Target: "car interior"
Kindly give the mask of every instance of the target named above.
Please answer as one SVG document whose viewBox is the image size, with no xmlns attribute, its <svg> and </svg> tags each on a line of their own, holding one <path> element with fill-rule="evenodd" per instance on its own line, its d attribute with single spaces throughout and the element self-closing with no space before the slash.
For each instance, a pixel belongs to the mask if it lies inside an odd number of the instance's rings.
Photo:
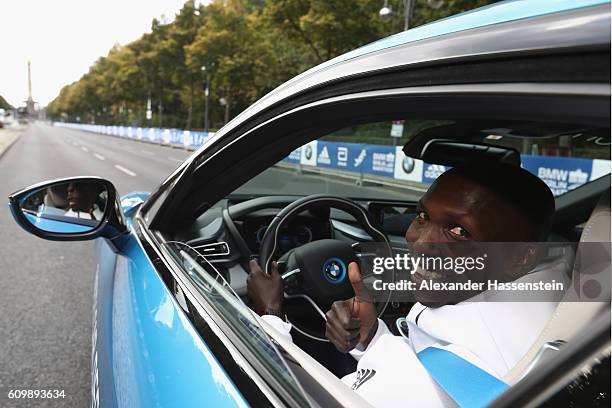
<svg viewBox="0 0 612 408">
<path fill-rule="evenodd" d="M 335 389 L 338 378 L 355 371 L 356 361 L 348 355 L 339 353 L 324 335 L 324 313 L 333 300 L 352 297 L 352 291 L 349 285 L 339 285 L 332 293 L 319 288 L 307 272 L 295 273 L 296 257 L 304 270 L 310 258 L 317 265 L 335 251 L 349 251 L 353 257 L 362 257 L 362 244 L 377 241 L 385 243 L 390 254 L 400 253 L 406 246 L 404 233 L 416 215 L 416 203 L 428 186 L 424 183 L 390 183 L 382 177 L 358 178 L 342 172 L 325 171 L 280 160 L 213 205 L 209 205 L 194 219 L 163 235 L 167 243 L 177 242 L 194 250 L 203 270 L 221 280 L 248 305 L 246 286 L 250 259 L 257 257 L 261 264 L 276 259 L 285 285 L 284 311 L 292 325 L 293 345 L 274 334 L 274 329 L 260 319 L 260 324 L 294 362 Z M 433 121 L 401 142 L 406 156 L 429 163 L 450 167 L 468 163 L 500 162 L 521 165 L 521 152 L 528 143 L 534 153 L 554 156 L 568 155 L 560 141 L 571 139 L 573 152 L 587 158 L 609 159 L 610 129 L 580 125 L 555 125 L 548 123 L 508 121 L 444 121 Z M 600 227 L 609 224 L 610 210 L 610 177 L 609 173 L 556 197 L 556 213 L 549 241 L 570 243 L 573 253 L 551 253 L 549 258 L 574 256 L 581 242 L 610 242 L 609 230 Z M 513 384 L 550 360 L 559 349 L 550 345 L 567 342 L 601 313 L 601 302 L 582 303 L 566 301 L 560 303 L 559 313 L 523 359 L 505 380 Z M 407 315 L 413 303 L 379 302 L 379 316 L 395 334 L 400 334 L 395 321 Z M 356 126 L 330 133 L 319 139 L 354 142 L 365 127 Z M 346 185 L 346 192 L 330 191 L 329 179 L 336 185 Z M 601 221 L 607 216 L 607 224 Z"/>
</svg>

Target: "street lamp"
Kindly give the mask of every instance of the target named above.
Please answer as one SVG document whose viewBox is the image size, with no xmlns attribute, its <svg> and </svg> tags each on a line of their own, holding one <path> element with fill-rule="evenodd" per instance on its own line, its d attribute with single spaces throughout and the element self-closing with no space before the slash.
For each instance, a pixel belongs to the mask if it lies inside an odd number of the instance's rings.
<svg viewBox="0 0 612 408">
<path fill-rule="evenodd" d="M 379 14 L 380 18 L 384 21 L 388 21 L 391 17 L 392 13 L 392 9 L 390 8 L 388 4 L 388 0 L 385 0 L 384 3 L 383 7 L 380 9 Z"/>
<path fill-rule="evenodd" d="M 219 100 L 220 105 L 224 107 L 224 124 L 226 124 L 229 120 L 229 98 L 225 97 L 221 97 Z"/>
<path fill-rule="evenodd" d="M 403 0 L 404 12 L 404 26 L 403 30 L 405 31 L 410 28 L 415 0 Z M 382 8 L 380 9 L 379 13 L 380 19 L 384 21 L 388 21 L 391 19 L 393 11 L 387 0 L 385 0 Z M 435 9 L 439 8 L 443 5 L 444 1 L 442 0 L 427 0 L 427 4 L 431 7 Z"/>
<path fill-rule="evenodd" d="M 208 132 L 209 130 L 209 78 L 206 66 L 202 66 L 201 69 L 205 76 L 205 86 L 204 90 L 205 102 L 205 108 L 204 123 L 205 131 Z"/>
</svg>

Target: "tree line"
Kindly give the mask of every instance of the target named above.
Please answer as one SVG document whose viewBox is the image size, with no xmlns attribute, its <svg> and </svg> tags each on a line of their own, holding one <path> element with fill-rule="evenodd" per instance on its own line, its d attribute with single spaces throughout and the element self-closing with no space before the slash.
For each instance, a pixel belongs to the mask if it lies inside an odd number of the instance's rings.
<svg viewBox="0 0 612 408">
<path fill-rule="evenodd" d="M 393 12 L 387 22 L 378 17 L 384 0 L 214 0 L 205 6 L 190 0 L 185 3 L 172 22 L 154 19 L 149 33 L 126 45 L 115 45 L 105 57 L 99 58 L 79 80 L 62 88 L 61 92 L 47 107 L 47 116 L 55 120 L 102 124 L 203 129 L 205 125 L 205 89 L 208 88 L 209 127 L 215 129 L 280 84 L 309 68 L 345 52 L 402 30 L 404 0 L 388 0 Z M 414 0 L 411 27 L 416 26 L 493 2 L 489 0 Z"/>
<path fill-rule="evenodd" d="M 14 108 L 0 95 L 0 109 L 11 110 Z"/>
</svg>

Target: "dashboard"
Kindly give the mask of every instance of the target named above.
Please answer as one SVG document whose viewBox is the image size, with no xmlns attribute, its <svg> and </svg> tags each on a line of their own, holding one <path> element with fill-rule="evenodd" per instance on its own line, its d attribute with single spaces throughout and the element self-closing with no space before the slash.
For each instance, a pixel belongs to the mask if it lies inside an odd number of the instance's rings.
<svg viewBox="0 0 612 408">
<path fill-rule="evenodd" d="M 280 230 L 278 240 L 279 252 L 283 253 L 310 242 L 330 237 L 329 224 L 328 220 L 318 218 L 308 214 L 297 216 L 287 225 Z M 275 214 L 266 214 L 270 211 L 259 211 L 235 221 L 236 225 L 252 253 L 258 253 L 265 233 Z"/>
<path fill-rule="evenodd" d="M 220 274 L 235 293 L 247 301 L 247 281 L 250 258 L 258 255 L 263 238 L 268 227 L 281 210 L 300 197 L 292 196 L 267 196 L 255 198 L 247 197 L 222 200 L 205 212 L 192 224 L 182 228 L 172 237 L 173 241 L 185 244 L 203 256 L 198 261 L 205 270 L 214 269 L 214 274 Z M 294 216 L 281 230 L 278 239 L 278 256 L 310 242 L 329 238 L 344 241 L 351 244 L 373 240 L 355 221 L 348 213 L 336 209 L 312 207 L 307 210 Z M 414 203 L 390 203 L 378 201 L 371 201 L 361 204 L 375 216 L 380 215 L 384 229 L 394 249 L 401 249 L 405 247 L 404 231 L 413 218 Z M 396 318 L 407 314 L 409 305 L 391 304 L 382 318 L 392 326 Z M 311 311 L 311 308 L 295 300 L 298 310 Z"/>
<path fill-rule="evenodd" d="M 195 249 L 218 267 L 225 268 L 231 265 L 239 265 L 248 267 L 248 260 L 253 256 L 259 254 L 261 243 L 268 226 L 281 210 L 300 197 L 292 196 L 264 196 L 254 198 L 250 197 L 226 199 L 219 202 L 200 216 L 194 223 L 179 231 L 171 239 L 185 243 Z M 350 243 L 368 241 L 372 238 L 355 223 L 353 217 L 336 209 L 313 207 L 295 216 L 281 230 L 278 239 L 279 248 L 278 253 L 282 254 L 292 249 L 313 241 L 330 238 L 344 240 Z M 394 246 L 405 247 L 404 233 L 412 218 L 402 214 L 396 213 L 382 216 L 391 207 L 389 203 L 369 202 L 367 206 L 368 210 L 380 218 L 384 219 L 383 226 Z M 392 221 L 395 217 L 402 222 Z M 409 204 L 411 212 L 415 208 Z"/>
</svg>

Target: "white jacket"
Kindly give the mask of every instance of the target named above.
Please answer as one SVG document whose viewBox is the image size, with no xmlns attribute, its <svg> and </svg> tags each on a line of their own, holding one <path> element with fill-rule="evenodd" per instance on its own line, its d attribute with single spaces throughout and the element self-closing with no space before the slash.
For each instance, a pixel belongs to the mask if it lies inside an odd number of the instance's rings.
<svg viewBox="0 0 612 408">
<path fill-rule="evenodd" d="M 416 354 L 428 347 L 435 347 L 449 351 L 486 371 L 497 378 L 503 377 L 527 352 L 551 317 L 562 294 L 552 294 L 547 302 L 499 302 L 507 293 L 484 292 L 469 301 L 432 309 L 418 303 L 413 306 L 406 319 L 409 327 L 409 339 L 393 335 L 382 321 L 378 321 L 378 330 L 365 351 L 354 350 L 349 353 L 358 360 L 357 371 L 346 376 L 342 379 L 372 405 L 378 407 L 412 406 L 417 407 L 447 407 L 456 405 L 437 384 L 420 362 Z M 546 280 L 552 273 L 557 281 L 562 281 L 566 284 L 570 280 L 553 268 L 528 275 L 518 281 Z M 262 316 L 289 340 L 291 325 L 274 316 Z"/>
</svg>

